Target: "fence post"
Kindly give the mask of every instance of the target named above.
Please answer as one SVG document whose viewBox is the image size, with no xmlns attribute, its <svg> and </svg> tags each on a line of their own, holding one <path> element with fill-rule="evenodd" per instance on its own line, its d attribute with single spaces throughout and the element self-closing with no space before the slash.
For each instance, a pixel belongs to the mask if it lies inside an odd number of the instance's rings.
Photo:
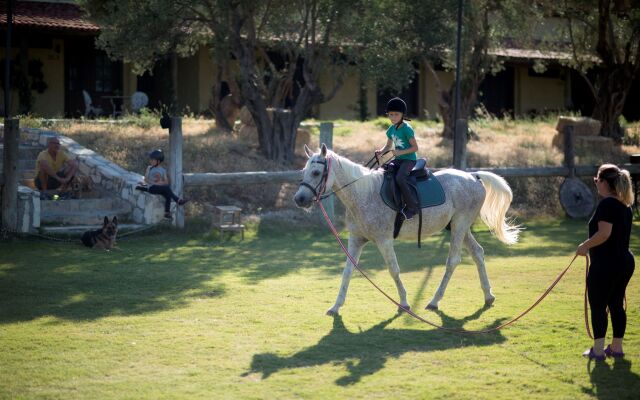
<svg viewBox="0 0 640 400">
<path fill-rule="evenodd" d="M 569 169 L 569 178 L 573 178 L 575 175 L 575 158 L 573 130 L 573 126 L 569 125 L 566 125 L 563 130 L 564 136 L 564 162 L 565 166 Z"/>
<path fill-rule="evenodd" d="M 4 132 L 3 141 L 4 145 L 3 152 L 3 165 L 4 183 L 2 187 L 2 227 L 10 231 L 17 231 L 18 181 L 19 138 L 19 119 L 15 118 L 6 118 L 4 121 Z"/>
<path fill-rule="evenodd" d="M 453 160 L 454 168 L 463 170 L 467 167 L 466 164 L 466 148 L 467 140 L 468 126 L 467 119 L 458 119 L 455 127 L 454 138 L 454 149 Z"/>
<path fill-rule="evenodd" d="M 181 117 L 171 117 L 171 125 L 169 131 L 170 157 L 171 162 L 169 172 L 172 190 L 178 197 L 183 198 L 184 179 L 183 176 L 182 157 L 183 139 L 182 132 Z M 173 225 L 181 229 L 185 227 L 184 211 L 183 207 L 176 206 L 175 218 L 173 222 Z"/>
<path fill-rule="evenodd" d="M 333 133 L 333 126 L 334 126 L 332 122 L 322 122 L 320 125 L 320 144 L 324 143 L 328 149 L 332 149 Z M 321 201 L 329 217 L 333 222 L 334 216 L 334 195 Z M 328 191 L 331 188 L 327 188 Z"/>
</svg>

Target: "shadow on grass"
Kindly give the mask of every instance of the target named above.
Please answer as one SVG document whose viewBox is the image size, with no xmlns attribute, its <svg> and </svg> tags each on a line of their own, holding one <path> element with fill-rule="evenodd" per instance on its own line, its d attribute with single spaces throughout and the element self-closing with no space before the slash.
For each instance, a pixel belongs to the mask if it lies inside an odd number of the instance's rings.
<svg viewBox="0 0 640 400">
<path fill-rule="evenodd" d="M 121 249 L 108 252 L 88 249 L 79 245 L 25 241 L 0 244 L 0 324 L 31 320 L 42 317 L 51 316 L 66 320 L 90 320 L 112 315 L 129 315 L 147 313 L 182 306 L 195 298 L 215 298 L 223 296 L 226 292 L 225 285 L 210 281 L 210 274 L 202 264 L 178 262 L 170 256 L 162 254 L 158 242 L 149 246 L 139 244 L 133 248 L 125 248 L 129 243 L 121 245 Z"/>
<path fill-rule="evenodd" d="M 242 377 L 259 372 L 264 380 L 275 373 L 287 369 L 343 363 L 349 373 L 337 379 L 335 383 L 341 386 L 347 386 L 359 382 L 363 377 L 372 375 L 384 368 L 386 361 L 390 358 L 397 358 L 408 352 L 428 352 L 448 350 L 467 347 L 486 346 L 504 342 L 506 338 L 499 332 L 489 334 L 460 337 L 447 332 L 412 329 L 385 329 L 388 325 L 402 314 L 398 314 L 364 331 L 350 332 L 345 326 L 341 316 L 334 316 L 332 330 L 316 344 L 285 358 L 273 353 L 254 354 L 249 371 L 245 372 Z M 460 328 L 469 320 L 478 318 L 486 309 L 486 307 L 463 319 L 455 319 L 440 312 L 445 327 Z M 498 319 L 489 328 L 498 326 L 502 319 Z"/>
<path fill-rule="evenodd" d="M 293 229 L 279 232 L 265 230 L 263 235 L 251 237 L 244 241 L 234 240 L 220 243 L 217 239 L 198 233 L 177 233 L 172 231 L 130 238 L 120 243 L 121 250 L 109 252 L 93 251 L 77 245 L 21 240 L 0 243 L 0 324 L 31 320 L 46 316 L 70 320 L 89 320 L 114 315 L 132 315 L 183 307 L 195 298 L 213 298 L 224 297 L 226 290 L 225 282 L 217 280 L 220 276 L 230 273 L 237 274 L 248 284 L 283 277 L 307 269 L 334 278 L 337 286 L 346 259 L 331 235 L 318 230 Z M 508 247 L 498 243 L 487 231 L 479 230 L 478 237 L 483 243 L 488 257 L 544 257 L 571 254 L 576 244 L 576 231 L 583 226 L 582 222 L 560 220 L 547 223 L 532 224 L 527 234 L 536 245 Z M 396 243 L 402 272 L 426 271 L 424 282 L 429 279 L 433 268 L 444 264 L 448 247 L 448 233 L 428 239 L 420 251 L 413 242 Z M 387 268 L 375 246 L 370 244 L 366 247 L 360 262 L 366 271 L 380 271 Z M 638 250 L 638 239 L 632 239 L 632 250 Z"/>
<path fill-rule="evenodd" d="M 631 361 L 624 359 L 614 359 L 613 365 L 609 365 L 608 362 L 587 362 L 587 369 L 592 384 L 591 388 L 582 388 L 583 392 L 589 395 L 604 400 L 637 399 L 640 392 L 640 376 L 631 371 Z M 591 368 L 592 363 L 596 365 Z"/>
</svg>

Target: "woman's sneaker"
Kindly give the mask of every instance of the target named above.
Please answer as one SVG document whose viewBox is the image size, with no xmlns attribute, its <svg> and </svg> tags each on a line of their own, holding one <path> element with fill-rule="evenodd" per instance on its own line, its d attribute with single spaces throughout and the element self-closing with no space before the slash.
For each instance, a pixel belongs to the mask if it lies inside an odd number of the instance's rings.
<svg viewBox="0 0 640 400">
<path fill-rule="evenodd" d="M 164 214 L 164 219 L 168 220 L 172 220 L 172 216 L 170 212 L 168 212 Z"/>
<path fill-rule="evenodd" d="M 593 349 L 593 347 L 589 349 L 585 351 L 584 351 L 582 355 L 589 358 L 590 360 L 603 361 L 606 359 L 606 355 L 604 354 L 600 355 L 596 355 L 596 354 Z"/>
<path fill-rule="evenodd" d="M 177 204 L 181 206 L 187 203 L 188 202 L 190 201 L 186 199 L 179 199 L 177 203 Z"/>
<path fill-rule="evenodd" d="M 623 358 L 625 354 L 623 353 L 625 352 L 618 352 L 614 351 L 611 349 L 611 345 L 608 345 L 606 349 L 604 350 L 604 354 L 608 357 L 619 358 Z"/>
</svg>

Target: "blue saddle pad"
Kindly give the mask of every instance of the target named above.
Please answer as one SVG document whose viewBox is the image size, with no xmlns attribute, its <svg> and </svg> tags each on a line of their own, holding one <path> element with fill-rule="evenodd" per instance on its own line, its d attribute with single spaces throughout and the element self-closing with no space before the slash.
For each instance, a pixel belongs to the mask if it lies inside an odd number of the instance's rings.
<svg viewBox="0 0 640 400">
<path fill-rule="evenodd" d="M 438 180 L 431 171 L 427 171 L 427 178 L 419 178 L 411 183 L 415 191 L 417 189 L 420 208 L 424 208 L 436 206 L 443 204 L 446 199 L 444 189 Z M 392 209 L 398 212 L 403 206 L 400 191 L 396 184 L 392 174 L 385 173 L 382 186 L 380 190 L 380 194 L 384 203 Z"/>
</svg>

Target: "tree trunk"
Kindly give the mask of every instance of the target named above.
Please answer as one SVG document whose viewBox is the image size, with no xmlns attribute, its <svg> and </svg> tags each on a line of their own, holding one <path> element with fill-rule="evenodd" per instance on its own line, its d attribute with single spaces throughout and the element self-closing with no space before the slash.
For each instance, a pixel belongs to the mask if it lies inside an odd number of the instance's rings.
<svg viewBox="0 0 640 400">
<path fill-rule="evenodd" d="M 442 135 L 444 138 L 454 139 L 454 128 L 455 124 L 454 115 L 455 111 L 454 88 L 451 88 L 449 91 L 440 93 L 439 109 L 444 123 Z M 473 87 L 469 87 L 467 84 L 461 84 L 460 104 L 458 116 L 458 119 L 468 119 L 471 112 L 471 108 L 475 101 L 480 83 L 475 83 Z"/>
<path fill-rule="evenodd" d="M 631 82 L 633 77 L 628 75 L 625 66 L 620 66 L 613 69 L 607 68 L 601 72 L 599 81 L 597 98 L 592 117 L 600 121 L 601 123 L 600 135 L 613 138 L 617 142 L 621 142 L 625 133 L 619 123 L 619 118 L 622 113 L 628 91 L 631 86 L 628 82 Z"/>
<path fill-rule="evenodd" d="M 607 137 L 612 137 L 617 143 L 622 141 L 624 133 L 618 121 L 622 113 L 628 92 L 640 65 L 640 47 L 636 31 L 624 46 L 618 46 L 612 28 L 614 24 L 611 15 L 611 0 L 598 0 L 598 41 L 595 49 L 603 63 L 598 75 L 597 95 L 596 102 L 592 116 L 601 122 L 600 135 Z M 635 47 L 635 53 L 632 58 L 632 51 Z"/>
<path fill-rule="evenodd" d="M 289 164 L 294 161 L 295 153 L 295 142 L 298 124 L 292 111 L 284 109 L 273 109 L 272 120 L 273 118 L 272 128 L 272 132 L 266 133 L 266 140 L 269 144 L 267 150 L 268 154 L 268 158 L 283 163 Z"/>
</svg>

